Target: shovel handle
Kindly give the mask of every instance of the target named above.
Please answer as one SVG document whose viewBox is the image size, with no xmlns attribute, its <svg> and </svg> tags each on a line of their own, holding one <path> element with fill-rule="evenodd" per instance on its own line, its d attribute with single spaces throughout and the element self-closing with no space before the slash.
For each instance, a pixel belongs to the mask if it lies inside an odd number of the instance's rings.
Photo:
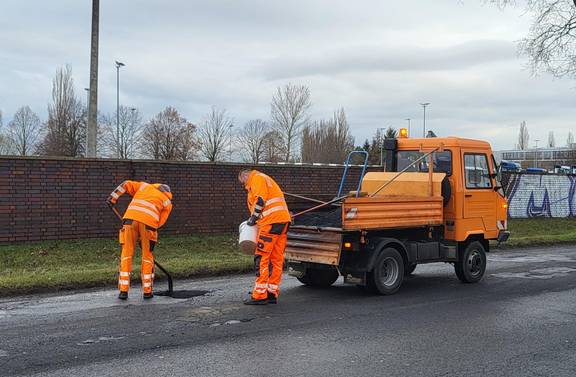
<svg viewBox="0 0 576 377">
<path fill-rule="evenodd" d="M 120 221 L 122 221 L 122 217 L 120 213 L 118 211 L 114 206 L 114 205 L 109 202 L 107 202 L 107 204 L 109 207 L 114 213 Z"/>
</svg>

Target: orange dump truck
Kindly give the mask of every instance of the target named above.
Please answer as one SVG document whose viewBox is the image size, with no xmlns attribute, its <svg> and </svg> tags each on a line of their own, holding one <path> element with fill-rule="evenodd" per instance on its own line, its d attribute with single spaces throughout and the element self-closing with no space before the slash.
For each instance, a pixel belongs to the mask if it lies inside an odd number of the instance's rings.
<svg viewBox="0 0 576 377">
<path fill-rule="evenodd" d="M 484 275 L 490 240 L 506 241 L 509 236 L 507 228 L 507 202 L 499 180 L 498 168 L 490 146 L 487 142 L 453 137 L 441 138 L 415 138 L 401 137 L 397 139 L 386 139 L 384 145 L 386 171 L 368 173 L 362 176 L 358 189 L 325 206 L 316 206 L 317 210 L 297 215 L 288 233 L 288 243 L 285 254 L 289 274 L 295 276 L 304 284 L 315 286 L 330 286 L 343 274 L 345 282 L 358 285 L 380 294 L 394 294 L 400 287 L 405 275 L 411 274 L 418 264 L 440 262 L 453 263 L 457 278 L 466 283 L 478 282 Z"/>
</svg>

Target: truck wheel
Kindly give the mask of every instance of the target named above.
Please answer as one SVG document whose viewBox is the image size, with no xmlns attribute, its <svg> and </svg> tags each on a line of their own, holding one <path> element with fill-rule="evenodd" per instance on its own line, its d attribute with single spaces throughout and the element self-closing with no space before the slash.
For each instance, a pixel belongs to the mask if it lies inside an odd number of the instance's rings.
<svg viewBox="0 0 576 377">
<path fill-rule="evenodd" d="M 454 265 L 456 275 L 463 283 L 475 283 L 479 281 L 483 278 L 485 272 L 487 259 L 486 258 L 485 250 L 481 242 L 473 241 L 466 246 L 460 258 Z"/>
<path fill-rule="evenodd" d="M 416 269 L 417 265 L 416 263 L 411 263 L 413 264 L 408 264 L 405 268 L 405 276 L 411 275 L 414 271 Z"/>
<path fill-rule="evenodd" d="M 404 273 L 405 272 L 403 258 L 397 250 L 392 248 L 387 248 L 381 251 L 375 263 L 374 268 L 368 275 L 367 284 L 367 288 L 376 293 L 383 295 L 390 295 L 395 293 L 400 287 L 403 281 Z"/>
<path fill-rule="evenodd" d="M 338 279 L 339 275 L 338 271 L 334 268 L 335 269 L 320 269 L 308 268 L 305 273 L 304 277 L 297 277 L 298 280 L 305 285 L 315 287 L 324 287 L 322 288 L 330 287 Z"/>
</svg>

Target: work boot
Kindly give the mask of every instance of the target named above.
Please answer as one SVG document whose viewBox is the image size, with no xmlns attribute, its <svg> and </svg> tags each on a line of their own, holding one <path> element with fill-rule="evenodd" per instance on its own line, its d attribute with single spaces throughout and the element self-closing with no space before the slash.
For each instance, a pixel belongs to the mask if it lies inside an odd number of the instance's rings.
<svg viewBox="0 0 576 377">
<path fill-rule="evenodd" d="M 118 299 L 123 300 L 127 300 L 128 296 L 128 292 L 126 291 L 120 291 L 119 296 L 118 294 Z"/>
<path fill-rule="evenodd" d="M 272 293 L 268 292 L 268 297 L 267 299 L 269 304 L 277 304 L 277 297 Z"/>
<path fill-rule="evenodd" d="M 144 299 L 150 299 L 154 297 L 154 295 L 151 291 L 150 293 L 144 293 L 143 296 Z"/>
<path fill-rule="evenodd" d="M 244 304 L 247 305 L 266 305 L 268 304 L 268 300 L 267 298 L 258 300 L 256 300 L 252 298 L 249 299 L 244 301 Z"/>
</svg>

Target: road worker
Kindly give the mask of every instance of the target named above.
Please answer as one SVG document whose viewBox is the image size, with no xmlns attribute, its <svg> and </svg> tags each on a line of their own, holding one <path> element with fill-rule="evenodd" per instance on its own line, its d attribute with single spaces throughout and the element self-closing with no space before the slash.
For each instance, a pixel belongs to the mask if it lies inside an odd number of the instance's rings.
<svg viewBox="0 0 576 377">
<path fill-rule="evenodd" d="M 110 195 L 106 201 L 111 205 L 115 205 L 123 194 L 128 193 L 132 199 L 123 217 L 123 226 L 120 232 L 119 238 L 122 249 L 119 276 L 119 299 L 124 300 L 128 298 L 128 292 L 130 285 L 130 278 L 132 267 L 132 260 L 137 242 L 139 239 L 142 253 L 141 276 L 144 299 L 149 299 L 153 297 L 154 262 L 153 251 L 158 238 L 158 229 L 164 225 L 168 218 L 172 209 L 172 194 L 169 186 L 165 184 L 152 184 L 127 180 L 118 186 Z"/>
<path fill-rule="evenodd" d="M 247 191 L 247 203 L 251 215 L 246 224 L 250 226 L 258 225 L 258 231 L 257 246 L 254 259 L 256 274 L 256 281 L 250 299 L 243 303 L 250 305 L 276 304 L 283 270 L 283 261 L 287 238 L 287 232 L 291 217 L 283 193 L 277 183 L 270 177 L 256 170 L 242 170 L 239 174 L 238 178 Z"/>
</svg>

